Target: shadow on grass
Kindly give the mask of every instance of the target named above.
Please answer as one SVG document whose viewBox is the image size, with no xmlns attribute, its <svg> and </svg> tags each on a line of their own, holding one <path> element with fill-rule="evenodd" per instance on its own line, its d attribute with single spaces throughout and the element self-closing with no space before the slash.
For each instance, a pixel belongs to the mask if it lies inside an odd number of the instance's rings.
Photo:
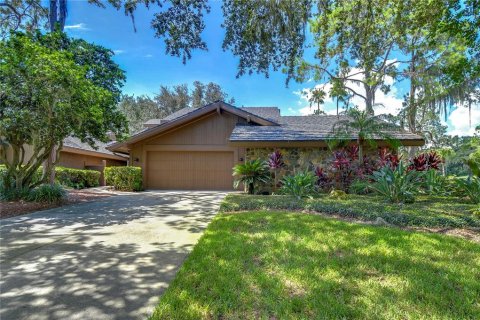
<svg viewBox="0 0 480 320">
<path fill-rule="evenodd" d="M 463 240 L 435 235 L 402 231 L 395 229 L 351 224 L 315 216 L 269 212 L 223 215 L 214 221 L 185 263 L 172 285 L 161 299 L 153 319 L 173 318 L 186 319 L 211 318 L 233 319 L 246 318 L 362 318 L 375 319 L 428 317 L 442 319 L 480 318 L 480 259 L 480 245 Z"/>
</svg>

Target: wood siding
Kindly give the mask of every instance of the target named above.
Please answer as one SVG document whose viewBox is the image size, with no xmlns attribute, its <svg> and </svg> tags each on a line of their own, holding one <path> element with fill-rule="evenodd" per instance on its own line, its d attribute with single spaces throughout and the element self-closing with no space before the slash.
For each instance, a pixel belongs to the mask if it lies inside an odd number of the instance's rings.
<svg viewBox="0 0 480 320">
<path fill-rule="evenodd" d="M 234 156 L 233 152 L 197 151 L 153 151 L 147 153 L 147 188 L 154 189 L 206 190 L 233 190 L 233 185 L 232 171 Z"/>
<path fill-rule="evenodd" d="M 233 190 L 232 167 L 243 160 L 245 149 L 240 147 L 231 147 L 228 140 L 236 124 L 245 122 L 245 120 L 235 115 L 224 112 L 220 114 L 213 112 L 189 123 L 135 144 L 131 146 L 130 153 L 131 165 L 142 167 L 144 178 L 144 184 L 146 188 L 157 189 L 222 190 Z"/>
</svg>

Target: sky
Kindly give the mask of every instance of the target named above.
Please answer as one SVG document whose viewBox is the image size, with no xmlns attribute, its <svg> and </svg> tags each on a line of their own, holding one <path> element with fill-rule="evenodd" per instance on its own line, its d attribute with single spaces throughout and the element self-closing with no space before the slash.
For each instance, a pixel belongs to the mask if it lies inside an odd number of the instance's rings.
<svg viewBox="0 0 480 320">
<path fill-rule="evenodd" d="M 191 85 L 195 81 L 218 83 L 230 96 L 235 98 L 236 106 L 276 106 L 280 108 L 283 115 L 304 115 L 312 113 L 308 100 L 302 92 L 323 84 L 310 81 L 306 83 L 290 82 L 289 87 L 285 85 L 286 76 L 280 72 L 271 72 L 269 79 L 262 75 L 246 75 L 236 78 L 238 60 L 230 51 L 223 51 L 222 46 L 225 31 L 220 27 L 223 20 L 220 1 L 211 2 L 212 11 L 205 18 L 206 28 L 202 36 L 208 47 L 208 51 L 194 51 L 190 60 L 183 64 L 181 58 L 166 55 L 163 39 L 155 38 L 155 33 L 150 24 L 155 12 L 159 11 L 158 7 L 152 6 L 149 10 L 140 5 L 135 14 L 136 33 L 134 29 L 130 17 L 126 16 L 123 10 L 117 11 L 112 7 L 100 8 L 90 4 L 85 0 L 70 0 L 68 4 L 68 14 L 65 30 L 70 36 L 84 39 L 111 49 L 115 52 L 114 59 L 126 73 L 127 80 L 123 90 L 124 94 L 144 95 L 153 95 L 158 92 L 161 85 L 169 86 L 186 83 Z M 480 124 L 480 106 L 476 105 L 472 108 L 470 116 L 467 108 L 454 108 L 447 122 L 449 135 L 473 135 L 475 124 Z M 385 95 L 381 92 L 376 93 L 376 102 L 386 106 L 376 108 L 375 113 L 394 113 L 400 109 L 408 83 L 394 83 L 393 79 L 386 79 L 393 85 L 391 92 Z M 328 98 L 323 109 L 328 113 L 337 112 L 332 100 Z M 353 102 L 362 105 L 361 99 Z"/>
</svg>

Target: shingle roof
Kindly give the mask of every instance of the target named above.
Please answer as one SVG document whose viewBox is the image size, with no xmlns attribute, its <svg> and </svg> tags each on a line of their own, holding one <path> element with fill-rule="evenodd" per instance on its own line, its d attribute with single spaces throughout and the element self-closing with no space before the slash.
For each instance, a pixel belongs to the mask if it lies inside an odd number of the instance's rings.
<svg viewBox="0 0 480 320">
<path fill-rule="evenodd" d="M 238 124 L 234 129 L 230 137 L 230 141 L 234 142 L 247 141 L 316 141 L 328 139 L 332 136 L 332 130 L 335 123 L 341 120 L 349 119 L 344 115 L 320 115 L 298 116 L 281 116 L 279 107 L 242 107 L 237 109 L 247 112 L 253 115 L 273 123 L 273 125 L 262 126 L 260 125 L 248 125 Z M 135 134 L 134 137 L 149 131 L 154 130 L 155 124 L 162 125 L 167 122 L 170 123 L 200 109 L 210 106 L 210 105 L 200 108 L 196 108 L 188 107 L 181 109 L 162 119 L 153 119 L 147 122 L 150 128 L 146 128 Z M 390 135 L 394 138 L 401 140 L 424 140 L 421 136 L 410 133 L 399 128 L 398 131 L 391 131 Z M 352 131 L 352 139 L 356 139 L 356 135 Z M 236 108 L 236 107 L 228 105 L 229 107 Z"/>
<path fill-rule="evenodd" d="M 110 155 L 117 155 L 110 151 L 111 150 L 106 149 L 110 143 L 104 143 L 99 141 L 95 141 L 95 145 L 97 146 L 97 149 L 92 148 L 88 143 L 84 142 L 82 142 L 79 138 L 73 137 L 72 138 L 71 136 L 64 139 L 63 144 L 65 147 L 69 147 L 83 150 L 95 152 L 102 153 Z"/>
<path fill-rule="evenodd" d="M 349 119 L 347 116 L 325 115 L 311 115 L 309 116 L 281 116 L 278 120 L 279 126 L 257 126 L 237 125 L 234 129 L 230 137 L 230 141 L 310 141 L 323 140 L 331 138 L 333 126 L 337 121 Z M 421 140 L 422 137 L 400 129 L 397 131 L 388 132 L 392 137 L 401 140 Z M 352 139 L 356 138 L 355 132 L 352 132 Z"/>
<path fill-rule="evenodd" d="M 185 107 L 163 118 L 162 120 L 167 120 L 169 121 L 174 120 L 180 117 L 188 114 L 198 109 L 198 108 L 189 107 Z"/>
<path fill-rule="evenodd" d="M 281 117 L 280 113 L 280 109 L 276 107 L 242 107 L 239 109 L 241 109 L 248 112 L 258 116 L 262 118 L 270 120 L 276 122 Z"/>
<path fill-rule="evenodd" d="M 261 118 L 273 121 L 275 122 L 280 116 L 280 109 L 276 107 L 242 107 L 237 109 L 239 109 L 250 113 Z M 151 119 L 144 124 L 149 125 L 161 124 L 165 121 L 171 121 L 186 115 L 199 109 L 197 108 L 189 107 L 185 107 L 167 116 L 162 119 Z"/>
</svg>

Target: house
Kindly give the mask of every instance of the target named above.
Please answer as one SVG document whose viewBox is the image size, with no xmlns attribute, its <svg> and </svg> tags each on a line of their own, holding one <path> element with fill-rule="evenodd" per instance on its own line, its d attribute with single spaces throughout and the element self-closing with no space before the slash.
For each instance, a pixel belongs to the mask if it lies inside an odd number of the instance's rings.
<svg viewBox="0 0 480 320">
<path fill-rule="evenodd" d="M 301 169 L 313 165 L 319 165 L 329 157 L 326 141 L 335 122 L 339 120 L 339 116 L 281 116 L 279 108 L 273 107 L 246 107 L 238 108 L 223 102 L 216 102 L 200 108 L 184 108 L 162 119 L 153 119 L 145 123 L 145 128 L 125 141 L 111 144 L 106 148 L 114 152 L 128 154 L 130 158 L 130 165 L 142 167 L 144 187 L 148 189 L 211 190 L 233 190 L 232 166 L 260 156 L 265 157 L 275 149 L 281 149 L 288 167 Z M 424 144 L 423 137 L 400 130 L 392 134 L 406 146 L 419 146 Z M 382 141 L 378 141 L 379 147 L 386 144 Z"/>
<path fill-rule="evenodd" d="M 84 143 L 80 139 L 73 137 L 68 137 L 64 139 L 57 166 L 79 169 L 89 169 L 103 172 L 104 167 L 113 166 L 123 166 L 127 165 L 128 157 L 124 155 L 115 153 L 107 149 L 107 143 L 103 143 L 99 141 L 96 142 L 96 149 L 91 147 L 88 143 Z M 33 150 L 31 146 L 25 146 L 25 163 L 32 156 Z M 12 150 L 7 148 L 7 158 L 11 157 Z M 103 174 L 100 180 L 101 185 L 103 183 Z"/>
</svg>

